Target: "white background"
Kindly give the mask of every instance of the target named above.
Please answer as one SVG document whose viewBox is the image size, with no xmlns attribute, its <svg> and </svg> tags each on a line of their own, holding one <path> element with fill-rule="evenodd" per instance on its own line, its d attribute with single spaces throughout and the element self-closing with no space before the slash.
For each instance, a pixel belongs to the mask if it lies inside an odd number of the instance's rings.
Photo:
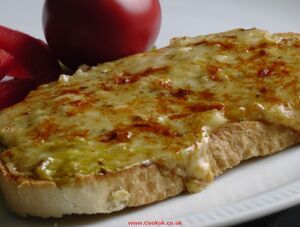
<svg viewBox="0 0 300 227">
<path fill-rule="evenodd" d="M 284 152 L 262 160 L 258 160 L 244 164 L 216 179 L 215 183 L 202 192 L 197 194 L 180 196 L 153 205 L 135 209 L 130 209 L 113 215 L 75 216 L 59 219 L 41 220 L 32 218 L 28 219 L 18 218 L 6 210 L 0 199 L 0 226 L 51 226 L 55 223 L 62 225 L 127 226 L 127 221 L 148 220 L 184 220 L 185 226 L 198 226 L 206 220 L 206 223 L 226 223 L 235 223 L 247 220 L 276 211 L 300 202 L 300 197 L 294 197 L 300 193 L 300 155 L 299 148 L 295 147 Z M 211 0 L 207 1 L 197 0 L 161 0 L 163 15 L 163 21 L 160 35 L 157 41 L 158 46 L 166 45 L 171 37 L 178 36 L 190 36 L 215 32 L 219 32 L 239 27 L 247 28 L 256 27 L 274 32 L 300 32 L 300 1 L 294 0 L 239 0 Z M 41 22 L 42 0 L 0 0 L 0 24 L 20 30 L 38 38 L 44 39 Z M 222 212 L 220 216 L 207 212 L 217 209 Z M 233 205 L 239 203 L 247 204 L 234 209 Z M 289 185 L 299 181 L 292 189 Z M 279 190 L 283 191 L 283 194 L 275 194 Z M 199 213 L 205 218 L 200 220 Z M 285 184 L 289 189 L 282 188 Z"/>
</svg>

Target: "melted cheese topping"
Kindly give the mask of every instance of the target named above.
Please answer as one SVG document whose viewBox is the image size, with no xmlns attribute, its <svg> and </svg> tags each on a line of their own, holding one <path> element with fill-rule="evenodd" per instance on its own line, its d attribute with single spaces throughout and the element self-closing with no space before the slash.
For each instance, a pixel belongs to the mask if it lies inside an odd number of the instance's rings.
<svg viewBox="0 0 300 227">
<path fill-rule="evenodd" d="M 286 126 L 300 131 L 299 103 L 300 87 L 300 48 L 299 35 L 271 35 L 263 31 L 254 29 L 248 30 L 241 29 L 218 34 L 188 38 L 174 39 L 170 46 L 99 65 L 91 68 L 83 67 L 72 76 L 62 75 L 57 82 L 41 86 L 38 90 L 32 92 L 23 102 L 5 110 L 0 113 L 0 140 L 5 148 L 0 155 L 1 159 L 13 173 L 36 179 L 51 180 L 57 183 L 66 183 L 79 176 L 93 174 L 100 175 L 137 165 L 147 165 L 155 163 L 173 171 L 186 179 L 186 185 L 190 191 L 197 190 L 197 181 L 208 182 L 212 180 L 212 173 L 207 159 L 206 148 L 209 141 L 209 134 L 227 122 L 234 122 L 246 120 L 258 120 Z"/>
</svg>

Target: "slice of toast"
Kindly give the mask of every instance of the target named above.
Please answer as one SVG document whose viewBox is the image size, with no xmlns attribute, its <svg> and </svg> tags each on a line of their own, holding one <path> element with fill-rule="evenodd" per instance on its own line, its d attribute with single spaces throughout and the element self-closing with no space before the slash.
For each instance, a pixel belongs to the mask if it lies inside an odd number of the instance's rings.
<svg viewBox="0 0 300 227">
<path fill-rule="evenodd" d="M 9 208 L 20 216 L 55 217 L 60 217 L 67 214 L 85 214 L 108 213 L 124 209 L 126 207 L 134 207 L 144 205 L 165 199 L 179 194 L 185 190 L 184 182 L 182 178 L 161 167 L 154 164 L 147 166 L 142 165 L 133 167 L 119 172 L 110 174 L 103 176 L 86 176 L 70 185 L 57 186 L 54 182 L 35 180 L 29 178 L 17 177 L 12 173 L 1 162 L 0 167 L 1 172 L 0 181 L 1 190 Z M 253 157 L 269 155 L 282 150 L 300 141 L 300 137 L 299 133 L 284 127 L 264 124 L 259 122 L 243 122 L 239 123 L 228 124 L 216 131 L 212 136 L 208 151 L 209 155 L 209 161 L 216 177 L 226 170 L 237 165 L 243 160 Z"/>
<path fill-rule="evenodd" d="M 251 157 L 264 156 L 277 152 L 299 142 L 299 112 L 296 82 L 299 76 L 299 34 L 271 34 L 255 29 L 247 30 L 239 29 L 223 33 L 197 37 L 176 39 L 168 47 L 136 55 L 90 68 L 83 67 L 72 77 L 62 75 L 59 81 L 41 87 L 29 95 L 24 102 L 0 112 L 0 141 L 3 147 L 0 156 L 0 189 L 9 208 L 21 216 L 30 215 L 40 217 L 60 217 L 66 214 L 85 214 L 108 213 L 128 207 L 140 206 L 162 200 L 187 190 L 191 192 L 201 189 L 226 170 Z"/>
</svg>

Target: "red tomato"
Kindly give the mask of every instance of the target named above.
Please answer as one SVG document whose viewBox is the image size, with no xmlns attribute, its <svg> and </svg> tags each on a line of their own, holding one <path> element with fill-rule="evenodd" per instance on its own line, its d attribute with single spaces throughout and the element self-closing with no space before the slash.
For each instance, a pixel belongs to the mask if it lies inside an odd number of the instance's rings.
<svg viewBox="0 0 300 227">
<path fill-rule="evenodd" d="M 13 56 L 4 50 L 2 49 L 0 49 L 0 81 L 5 76 L 6 76 L 11 69 L 13 65 L 14 61 L 15 60 Z"/>
<path fill-rule="evenodd" d="M 60 66 L 55 56 L 50 51 L 47 45 L 42 41 L 34 38 L 26 34 L 8 28 L 0 25 L 0 109 L 10 106 L 22 100 L 30 91 L 38 86 L 38 85 L 56 80 L 60 73 Z M 15 78 L 9 81 L 1 81 L 6 74 Z"/>
<path fill-rule="evenodd" d="M 3 82 L 3 80 L 0 84 L 0 110 L 4 108 L 8 107 L 18 102 L 22 101 L 27 94 L 36 86 L 33 80 L 23 80 L 15 78 L 11 80 Z"/>
<path fill-rule="evenodd" d="M 62 62 L 71 68 L 75 68 L 81 64 L 95 65 L 100 62 L 109 61 L 113 60 L 149 49 L 155 41 L 159 32 L 161 21 L 161 10 L 159 0 L 60 0 L 46 0 L 43 11 L 43 24 L 45 36 L 49 46 Z"/>
<path fill-rule="evenodd" d="M 57 59 L 50 51 L 47 45 L 42 41 L 34 38 L 28 35 L 23 33 L 0 25 L 0 72 L 2 71 L 7 74 L 14 77 L 22 79 L 34 79 L 37 85 L 53 81 L 57 79 L 60 73 L 60 67 L 58 63 Z M 10 61 L 8 66 L 8 61 Z"/>
</svg>

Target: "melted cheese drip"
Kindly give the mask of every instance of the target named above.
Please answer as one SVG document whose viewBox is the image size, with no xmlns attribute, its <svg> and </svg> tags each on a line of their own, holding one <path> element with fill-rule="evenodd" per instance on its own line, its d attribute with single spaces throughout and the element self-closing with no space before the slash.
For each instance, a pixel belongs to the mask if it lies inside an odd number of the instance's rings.
<svg viewBox="0 0 300 227">
<path fill-rule="evenodd" d="M 174 39 L 170 46 L 99 65 L 91 68 L 83 67 L 72 76 L 62 75 L 57 82 L 41 86 L 38 90 L 32 92 L 23 102 L 5 110 L 0 113 L 0 141 L 5 147 L 0 157 L 9 169 L 20 175 L 38 179 L 52 180 L 58 183 L 65 183 L 83 175 L 96 174 L 100 175 L 141 164 L 146 165 L 154 163 L 172 170 L 186 179 L 186 185 L 191 192 L 197 190 L 197 182 L 210 182 L 213 178 L 206 151 L 210 133 L 229 121 L 258 120 L 286 126 L 300 132 L 299 116 L 300 74 L 300 40 L 290 36 L 270 35 L 263 31 L 253 30 L 235 30 L 219 34 L 189 38 Z"/>
</svg>

